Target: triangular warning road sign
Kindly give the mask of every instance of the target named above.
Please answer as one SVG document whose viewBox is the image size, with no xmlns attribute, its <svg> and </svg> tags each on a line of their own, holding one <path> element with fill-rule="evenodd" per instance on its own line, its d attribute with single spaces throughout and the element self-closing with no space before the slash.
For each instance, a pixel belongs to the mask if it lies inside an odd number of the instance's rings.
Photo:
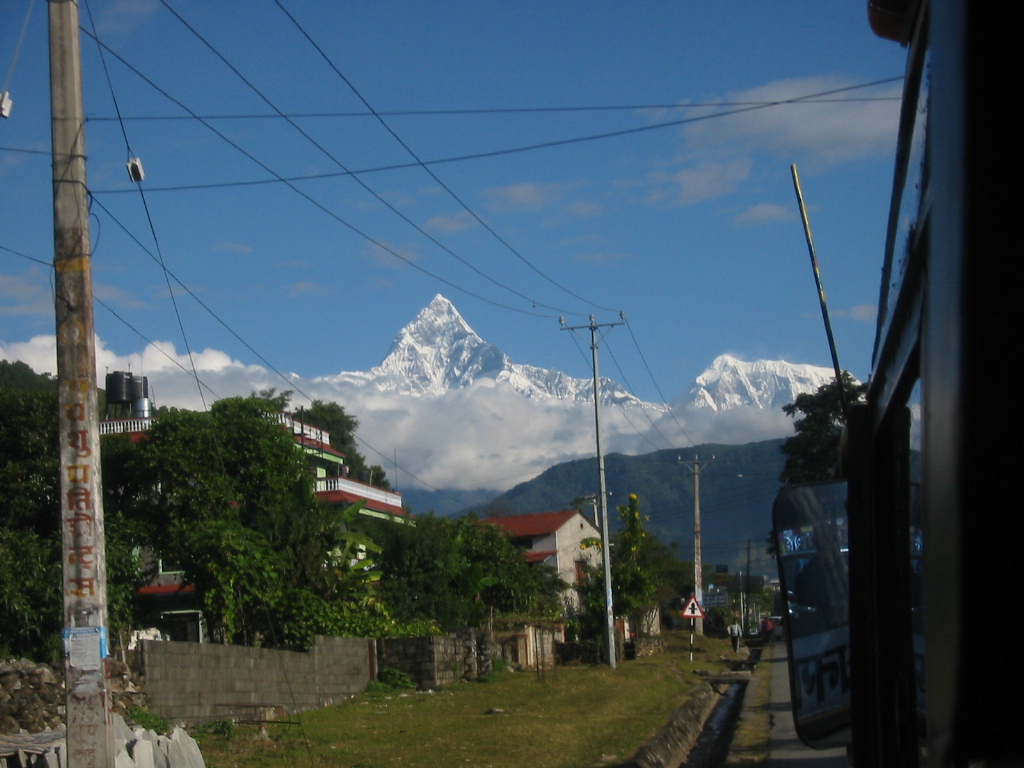
<svg viewBox="0 0 1024 768">
<path fill-rule="evenodd" d="M 681 618 L 697 619 L 698 618 L 704 619 L 706 616 L 702 606 L 698 602 L 695 596 L 691 596 L 680 614 Z"/>
</svg>

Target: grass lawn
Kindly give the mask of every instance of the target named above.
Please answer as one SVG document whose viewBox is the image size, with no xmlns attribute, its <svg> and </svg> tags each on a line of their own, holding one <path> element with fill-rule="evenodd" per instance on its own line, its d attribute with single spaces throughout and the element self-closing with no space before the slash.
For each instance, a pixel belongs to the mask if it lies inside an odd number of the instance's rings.
<svg viewBox="0 0 1024 768">
<path fill-rule="evenodd" d="M 700 679 L 696 671 L 721 671 L 733 657 L 727 641 L 697 636 L 693 662 L 689 661 L 688 634 L 670 637 L 668 653 L 621 663 L 615 672 L 604 666 L 564 666 L 540 675 L 532 672 L 501 673 L 488 682 L 459 683 L 439 692 L 363 693 L 339 705 L 303 713 L 300 725 L 270 725 L 268 738 L 258 738 L 256 726 L 238 727 L 233 735 L 197 734 L 208 768 L 270 768 L 300 766 L 343 768 L 386 768 L 397 765 L 430 768 L 462 765 L 477 768 L 589 768 L 624 761 L 683 703 Z"/>
</svg>

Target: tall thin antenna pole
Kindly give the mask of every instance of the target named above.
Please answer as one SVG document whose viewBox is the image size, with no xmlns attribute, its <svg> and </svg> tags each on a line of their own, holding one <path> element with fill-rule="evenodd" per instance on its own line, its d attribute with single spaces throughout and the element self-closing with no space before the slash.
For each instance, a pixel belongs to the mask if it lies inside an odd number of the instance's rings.
<svg viewBox="0 0 1024 768">
<path fill-rule="evenodd" d="M 797 167 L 794 163 L 791 167 L 791 172 L 802 220 L 820 305 L 838 388 L 842 413 L 844 422 L 847 422 L 848 408 L 840 365 L 829 316 L 825 294 L 823 289 L 811 231 L 798 174 Z"/>
<path fill-rule="evenodd" d="M 597 330 L 601 327 L 608 327 L 625 324 L 625 314 L 620 312 L 621 322 L 615 323 L 598 324 L 593 314 L 589 318 L 589 325 L 566 327 L 564 318 L 560 318 L 561 330 L 590 329 L 591 339 L 594 396 L 596 444 L 599 488 L 598 492 L 601 514 L 601 532 L 603 556 L 606 615 L 606 635 L 609 664 L 612 669 L 616 669 L 615 636 L 611 570 L 611 556 L 607 501 L 606 477 L 603 452 L 601 446 L 600 403 L 600 383 L 598 365 L 598 353 Z"/>
<path fill-rule="evenodd" d="M 49 5 L 54 222 L 54 252 L 57 367 L 59 406 L 64 629 L 67 735 L 69 766 L 114 767 L 113 727 L 107 674 L 108 640 L 105 549 L 97 395 L 89 223 L 87 199 L 78 4 L 76 0 L 50 0 Z"/>
</svg>

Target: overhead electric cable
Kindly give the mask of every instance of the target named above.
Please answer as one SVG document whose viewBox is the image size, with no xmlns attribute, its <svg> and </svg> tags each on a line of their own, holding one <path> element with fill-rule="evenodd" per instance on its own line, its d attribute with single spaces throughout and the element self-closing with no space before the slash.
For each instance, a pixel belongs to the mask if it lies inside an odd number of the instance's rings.
<svg viewBox="0 0 1024 768">
<path fill-rule="evenodd" d="M 0 87 L 0 94 L 6 94 L 17 62 L 20 55 L 20 51 L 24 40 L 31 16 L 34 5 L 34 0 L 30 0 L 28 6 L 25 17 L 15 48 L 11 63 L 3 83 Z"/>
<path fill-rule="evenodd" d="M 241 336 L 204 302 L 183 282 L 168 268 L 168 275 L 185 291 L 213 318 L 292 389 L 311 403 L 315 399 L 277 368 Z M 93 198 L 93 203 L 98 206 L 152 259 L 157 259 L 140 240 L 99 201 Z M 421 485 L 443 495 L 448 495 L 443 491 L 436 488 L 405 467 L 397 465 L 399 469 Z M 389 462 L 393 462 L 391 458 L 357 435 L 353 435 L 354 439 L 360 443 L 363 447 Z M 458 500 L 448 496 L 453 500 Z"/>
<path fill-rule="evenodd" d="M 136 178 L 135 184 L 141 200 L 155 248 L 158 262 L 162 270 L 169 296 L 192 372 L 204 413 L 209 410 L 199 377 L 190 343 L 171 283 L 165 260 L 146 197 L 141 178 Z M 87 1 L 85 4 L 90 23 L 94 31 L 93 39 L 97 42 L 97 48 L 109 91 L 116 112 L 120 117 L 120 109 L 107 64 L 103 49 L 99 44 L 99 38 L 95 34 L 95 26 L 91 12 L 91 6 Z M 126 151 L 126 157 L 131 158 L 133 154 L 124 121 L 119 121 Z M 218 457 L 224 465 L 215 431 L 213 438 Z"/>
<path fill-rule="evenodd" d="M 203 120 L 198 120 L 201 124 L 217 136 L 274 177 L 276 183 L 284 183 L 288 188 L 360 237 L 415 269 L 461 293 L 468 295 L 485 303 L 515 312 L 535 317 L 551 317 L 551 315 L 533 312 L 505 304 L 483 296 L 434 273 L 364 232 L 297 187 L 289 180 L 277 173 L 249 152 Z M 167 92 L 129 63 L 115 51 L 98 39 L 87 30 L 83 29 L 83 33 L 92 38 L 107 51 L 160 94 L 190 114 L 194 114 L 188 107 Z M 327 177 L 346 175 L 346 173 L 327 174 Z M 101 192 L 91 191 L 93 197 Z M 146 190 L 152 193 L 153 187 Z M 121 193 L 127 190 L 116 190 Z"/>
<path fill-rule="evenodd" d="M 357 175 L 353 175 L 345 164 L 304 130 L 291 118 L 286 115 L 254 84 L 215 47 L 190 24 L 169 4 L 168 0 L 160 0 L 161 4 L 173 15 L 200 41 L 232 71 L 236 76 L 294 129 L 336 165 L 344 171 L 367 192 L 410 226 L 436 246 L 482 277 L 498 287 L 506 290 L 536 307 L 543 307 L 559 313 L 579 315 L 583 314 L 558 307 L 544 304 L 495 279 L 455 252 L 424 229 L 371 187 Z M 479 217 L 469 211 L 478 221 Z"/>
<path fill-rule="evenodd" d="M 177 360 L 169 354 L 156 342 L 150 339 L 124 318 L 108 304 L 94 295 L 94 302 L 101 306 L 141 339 L 165 357 L 169 361 L 191 377 L 191 372 Z M 53 272 L 53 262 L 33 257 L 2 245 L 0 245 L 0 250 L 8 252 L 14 255 L 49 268 Z M 208 384 L 200 380 L 201 385 L 212 395 L 216 398 L 221 397 Z"/>
<path fill-rule="evenodd" d="M 615 311 L 583 297 L 546 274 L 524 256 L 497 232 L 429 168 L 413 150 L 382 117 L 348 78 L 340 70 L 289 11 L 282 4 L 281 0 L 274 0 L 275 3 L 313 47 L 330 67 L 388 132 L 432 179 L 476 221 L 511 253 L 541 277 L 562 291 L 585 304 L 607 311 Z"/>
<path fill-rule="evenodd" d="M 379 117 L 442 116 L 554 113 L 661 110 L 763 105 L 768 106 L 774 103 L 763 101 L 728 101 L 659 103 L 627 105 L 592 105 L 549 107 L 511 107 L 432 109 L 322 112 L 291 112 L 281 115 L 274 113 L 241 113 L 199 114 L 198 118 L 209 120 L 271 120 L 286 117 L 297 119 Z M 886 97 L 840 98 L 809 99 L 800 103 L 812 104 L 827 103 L 848 103 L 902 101 L 902 96 Z M 184 121 L 196 119 L 189 116 L 173 115 L 138 115 L 122 117 L 127 121 Z M 88 121 L 101 122 L 117 120 L 116 116 L 89 116 Z"/>
<path fill-rule="evenodd" d="M 609 343 L 606 334 L 602 332 L 602 337 L 607 351 L 617 369 L 628 392 L 636 398 L 644 415 L 647 419 L 651 426 L 664 441 L 669 448 L 674 449 L 678 449 L 661 431 L 649 414 L 648 414 L 643 402 L 637 395 L 630 384 Z"/>
<path fill-rule="evenodd" d="M 753 106 L 727 110 L 706 115 L 661 122 L 637 127 L 488 151 L 415 162 L 401 163 L 357 169 L 347 172 L 333 172 L 285 177 L 277 176 L 273 179 L 157 187 L 149 187 L 147 191 L 186 191 L 200 189 L 222 188 L 325 179 L 352 174 L 357 175 L 415 168 L 422 164 L 427 166 L 490 158 L 629 135 L 710 120 L 763 109 L 804 102 L 822 95 L 859 89 L 901 80 L 900 76 L 830 90 L 783 100 L 761 103 Z M 151 81 L 136 70 L 115 52 L 110 51 L 127 66 L 159 91 Z M 216 131 L 203 120 L 172 98 L 167 96 L 210 130 Z M 93 190 L 94 194 L 110 194 L 125 193 L 123 189 Z"/>
<path fill-rule="evenodd" d="M 696 444 L 676 418 L 674 411 L 669 404 L 656 380 L 650 367 L 638 343 L 630 324 L 627 319 L 626 326 L 638 352 L 659 395 L 663 403 L 669 407 L 669 414 L 682 434 L 692 445 Z"/>
</svg>

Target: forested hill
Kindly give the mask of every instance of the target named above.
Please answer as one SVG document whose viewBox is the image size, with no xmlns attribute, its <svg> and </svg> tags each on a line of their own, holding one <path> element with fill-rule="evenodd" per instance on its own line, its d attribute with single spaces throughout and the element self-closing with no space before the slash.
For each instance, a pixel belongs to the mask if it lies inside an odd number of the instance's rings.
<svg viewBox="0 0 1024 768">
<path fill-rule="evenodd" d="M 619 519 L 615 507 L 626 503 L 629 494 L 637 493 L 650 530 L 667 544 L 677 543 L 680 558 L 692 558 L 694 534 L 694 484 L 693 459 L 698 456 L 701 464 L 700 491 L 704 563 L 727 564 L 733 570 L 746 567 L 748 540 L 751 546 L 752 572 L 772 573 L 775 566 L 764 555 L 771 524 L 771 510 L 785 458 L 780 449 L 782 438 L 740 445 L 707 444 L 680 450 L 664 450 L 640 456 L 612 454 L 605 458 L 606 478 L 613 531 Z M 596 458 L 567 462 L 552 467 L 531 481 L 516 486 L 490 504 L 475 511 L 482 516 L 497 514 L 518 514 L 568 508 L 580 496 L 597 492 Z M 589 514 L 589 502 L 582 508 Z"/>
</svg>

